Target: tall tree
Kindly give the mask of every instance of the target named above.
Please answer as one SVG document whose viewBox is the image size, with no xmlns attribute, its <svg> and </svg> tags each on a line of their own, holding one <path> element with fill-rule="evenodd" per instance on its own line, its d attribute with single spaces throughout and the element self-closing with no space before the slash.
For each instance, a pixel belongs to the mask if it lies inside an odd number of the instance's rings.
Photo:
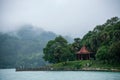
<svg viewBox="0 0 120 80">
<path fill-rule="evenodd" d="M 51 63 L 56 63 L 65 61 L 69 60 L 73 60 L 73 54 L 71 52 L 67 42 L 62 36 L 59 36 L 54 39 L 56 40 L 50 40 L 46 46 L 43 51 L 44 53 L 44 57 L 43 58 L 47 61 Z"/>
<path fill-rule="evenodd" d="M 109 51 L 109 55 L 110 55 L 109 59 L 111 62 L 112 63 L 120 64 L 120 41 L 113 43 L 110 47 Z"/>
<path fill-rule="evenodd" d="M 81 39 L 79 38 L 75 38 L 74 41 L 71 46 L 71 51 L 72 49 L 75 53 L 76 52 L 81 48 L 81 43 L 80 45 Z"/>
</svg>

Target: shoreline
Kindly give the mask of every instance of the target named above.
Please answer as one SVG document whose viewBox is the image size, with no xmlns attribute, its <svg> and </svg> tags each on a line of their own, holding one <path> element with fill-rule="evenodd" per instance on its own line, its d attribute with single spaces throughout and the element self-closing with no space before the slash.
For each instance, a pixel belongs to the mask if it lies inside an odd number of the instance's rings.
<svg viewBox="0 0 120 80">
<path fill-rule="evenodd" d="M 98 71 L 102 72 L 100 71 L 105 72 L 120 72 L 120 70 L 118 69 L 108 69 L 94 68 L 85 68 L 77 69 L 63 68 L 23 68 L 25 69 L 21 68 L 23 69 L 17 68 L 16 67 L 16 71 Z"/>
</svg>

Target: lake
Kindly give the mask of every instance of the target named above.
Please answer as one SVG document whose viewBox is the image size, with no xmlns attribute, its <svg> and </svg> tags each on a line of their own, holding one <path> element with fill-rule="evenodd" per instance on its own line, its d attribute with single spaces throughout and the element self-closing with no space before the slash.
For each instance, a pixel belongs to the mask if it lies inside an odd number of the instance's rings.
<svg viewBox="0 0 120 80">
<path fill-rule="evenodd" d="M 0 69 L 0 80 L 120 80 L 120 72 L 103 72 L 87 71 L 26 71 L 16 72 L 15 69 Z"/>
</svg>

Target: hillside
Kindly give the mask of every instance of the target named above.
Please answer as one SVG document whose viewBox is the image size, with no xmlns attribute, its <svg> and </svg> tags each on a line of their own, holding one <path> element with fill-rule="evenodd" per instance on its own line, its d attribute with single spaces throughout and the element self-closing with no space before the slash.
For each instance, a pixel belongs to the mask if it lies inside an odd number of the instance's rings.
<svg viewBox="0 0 120 80">
<path fill-rule="evenodd" d="M 46 45 L 48 41 L 54 39 L 57 35 L 55 33 L 43 30 L 44 29 L 33 27 L 35 26 L 27 25 L 22 25 L 20 29 L 10 32 L 4 33 L 0 32 L 0 68 L 10 68 L 21 67 L 19 66 L 24 67 L 35 67 L 42 66 L 46 64 L 48 63 L 44 61 L 42 57 L 43 57 L 43 49 Z M 70 38 L 68 40 L 72 41 L 72 38 L 68 37 L 66 38 Z"/>
<path fill-rule="evenodd" d="M 90 56 L 89 60 L 96 60 L 100 62 L 100 63 L 114 65 L 119 65 L 120 63 L 120 18 L 116 17 L 114 17 L 112 18 L 107 20 L 104 24 L 98 25 L 91 31 L 88 32 L 82 39 L 78 38 L 75 38 L 73 43 L 69 44 L 67 42 L 62 36 L 57 37 L 53 40 L 50 40 L 46 46 L 43 51 L 44 51 L 44 59 L 49 62 L 52 63 L 56 63 L 69 61 L 73 61 L 77 60 L 76 55 L 76 53 L 80 50 L 82 46 L 86 46 L 86 47 L 90 53 L 91 52 L 89 56 Z M 82 52 L 82 59 L 86 59 L 84 58 L 83 57 L 87 54 L 84 50 L 84 56 Z"/>
<path fill-rule="evenodd" d="M 107 20 L 104 24 L 98 25 L 91 31 L 88 32 L 83 38 L 80 42 L 81 45 L 86 45 L 90 52 L 91 51 L 95 53 L 95 55 L 96 59 L 102 61 L 103 63 L 116 64 L 120 64 L 120 18 L 116 17 L 112 17 L 112 18 Z"/>
</svg>

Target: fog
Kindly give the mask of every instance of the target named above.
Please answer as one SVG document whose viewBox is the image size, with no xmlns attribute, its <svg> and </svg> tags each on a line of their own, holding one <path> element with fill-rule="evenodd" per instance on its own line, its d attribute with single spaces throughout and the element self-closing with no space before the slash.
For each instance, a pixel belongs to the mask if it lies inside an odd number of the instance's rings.
<svg viewBox="0 0 120 80">
<path fill-rule="evenodd" d="M 57 34 L 64 35 L 68 35 L 74 37 L 83 37 L 88 31 L 93 29 L 96 25 L 102 24 L 108 19 L 112 17 L 116 16 L 120 17 L 120 0 L 0 0 L 0 31 L 5 32 L 14 30 L 20 28 L 21 25 L 28 24 L 32 25 L 36 27 L 40 27 L 44 29 L 44 30 L 51 31 Z"/>
</svg>

